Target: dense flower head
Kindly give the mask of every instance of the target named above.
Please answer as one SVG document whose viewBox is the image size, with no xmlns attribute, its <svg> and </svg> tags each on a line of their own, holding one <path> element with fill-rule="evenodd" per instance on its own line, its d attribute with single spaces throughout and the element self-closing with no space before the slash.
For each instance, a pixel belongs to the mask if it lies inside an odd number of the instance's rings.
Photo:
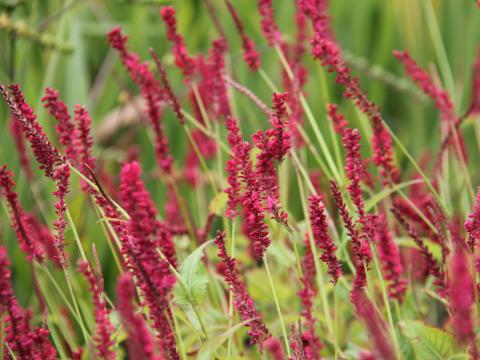
<svg viewBox="0 0 480 360">
<path fill-rule="evenodd" d="M 360 187 L 361 177 L 364 172 L 360 151 L 360 141 L 361 139 L 360 132 L 356 129 L 345 128 L 343 136 L 343 145 L 345 149 L 345 167 L 346 175 L 350 182 L 347 189 L 359 215 L 361 221 L 365 218 L 364 199 L 363 201 L 362 191 Z"/>
<path fill-rule="evenodd" d="M 234 22 L 238 32 L 241 37 L 242 41 L 243 53 L 244 59 L 250 70 L 255 71 L 259 69 L 261 64 L 259 55 L 255 48 L 255 45 L 252 39 L 248 37 L 246 33 L 242 22 L 237 12 L 230 1 L 226 0 L 225 2 Z"/>
<path fill-rule="evenodd" d="M 225 280 L 229 285 L 229 289 L 233 294 L 235 308 L 238 312 L 242 320 L 251 320 L 247 325 L 249 329 L 248 333 L 251 339 L 251 344 L 257 344 L 261 348 L 264 341 L 268 336 L 269 333 L 259 314 L 255 308 L 253 300 L 248 293 L 244 283 L 240 279 L 235 260 L 231 257 L 228 254 L 225 247 L 225 234 L 218 230 L 215 241 L 218 248 L 218 255 L 224 265 L 224 275 Z"/>
<path fill-rule="evenodd" d="M 53 177 L 56 183 L 56 191 L 53 193 L 57 200 L 55 204 L 55 211 L 57 218 L 54 222 L 54 227 L 56 231 L 54 238 L 54 242 L 57 249 L 59 258 L 58 260 L 62 266 L 66 266 L 66 255 L 64 250 L 65 246 L 65 240 L 64 235 L 67 224 L 65 217 L 65 214 L 67 210 L 66 196 L 69 191 L 69 185 L 70 169 L 69 164 L 65 163 L 59 166 L 58 166 L 53 175 Z"/>
<path fill-rule="evenodd" d="M 469 342 L 473 341 L 475 337 L 474 326 L 474 321 L 472 317 L 472 310 L 475 302 L 474 293 L 474 284 L 472 276 L 470 272 L 469 260 L 463 246 L 457 245 L 455 250 L 450 258 L 449 265 L 450 274 L 449 279 L 449 295 L 452 312 L 451 321 L 455 336 L 462 342 Z"/>
<path fill-rule="evenodd" d="M 334 129 L 336 133 L 342 136 L 346 127 L 348 126 L 348 122 L 342 114 L 338 112 L 338 105 L 329 103 L 327 106 L 327 113 L 329 117 L 333 124 Z"/>
<path fill-rule="evenodd" d="M 44 250 L 38 242 L 31 235 L 31 231 L 28 216 L 23 209 L 18 199 L 18 196 L 14 189 L 15 183 L 13 179 L 13 173 L 7 169 L 6 165 L 2 165 L 0 168 L 0 192 L 7 201 L 11 212 L 11 222 L 12 226 L 15 230 L 20 247 L 25 253 L 30 261 L 35 260 L 41 262 L 44 260 Z"/>
<path fill-rule="evenodd" d="M 40 124 L 37 121 L 33 110 L 25 101 L 24 95 L 17 84 L 10 85 L 10 95 L 5 86 L 0 84 L 0 93 L 4 99 L 13 117 L 20 122 L 24 135 L 29 142 L 36 158 L 39 164 L 40 169 L 44 171 L 47 177 L 52 177 L 55 166 L 63 161 L 62 157 L 58 151 L 51 143 Z"/>
<path fill-rule="evenodd" d="M 228 196 L 226 215 L 231 218 L 235 217 L 238 213 L 237 209 L 241 201 L 241 183 L 238 175 L 240 174 L 241 168 L 240 159 L 246 159 L 248 158 L 241 153 L 247 152 L 247 157 L 250 150 L 250 145 L 241 143 L 243 140 L 236 119 L 232 117 L 228 117 L 225 121 L 225 126 L 228 131 L 228 141 L 232 149 L 231 152 L 231 159 L 227 160 L 226 168 L 227 176 L 227 180 L 229 187 L 225 189 L 225 192 Z"/>
<path fill-rule="evenodd" d="M 118 309 L 122 318 L 125 323 L 125 327 L 129 335 L 128 342 L 128 349 L 129 353 L 132 358 L 138 357 L 142 359 L 151 360 L 158 360 L 161 358 L 155 354 L 155 342 L 151 334 L 143 317 L 137 313 L 134 306 L 135 296 L 135 290 L 130 276 L 128 273 L 123 275 L 119 278 L 117 286 L 118 300 Z"/>
<path fill-rule="evenodd" d="M 165 97 L 165 93 L 161 86 L 149 69 L 148 63 L 141 63 L 138 55 L 129 51 L 127 47 L 128 36 L 123 35 L 120 27 L 116 27 L 108 33 L 108 40 L 112 47 L 118 50 L 123 64 L 134 82 L 140 87 L 142 95 L 147 104 L 147 115 L 153 130 L 155 138 L 155 147 L 158 166 L 164 172 L 168 174 L 172 171 L 172 159 L 169 148 L 168 141 L 164 133 L 163 126 L 161 122 L 162 114 L 161 102 Z"/>
<path fill-rule="evenodd" d="M 40 327 L 33 327 L 30 325 L 31 317 L 31 312 L 22 308 L 19 304 L 12 289 L 10 265 L 6 249 L 0 246 L 0 315 L 5 315 L 4 320 L 4 340 L 18 360 L 27 360 L 31 359 L 40 360 L 52 360 L 57 359 L 57 354 L 55 349 L 49 339 L 49 332 L 46 328 Z"/>
<path fill-rule="evenodd" d="M 371 301 L 367 296 L 364 289 L 354 288 L 351 293 L 350 298 L 357 314 L 362 320 L 366 327 L 370 337 L 374 345 L 374 352 L 382 359 L 392 359 L 396 358 L 394 352 L 393 347 L 389 338 L 387 325 L 384 319 L 383 319 L 375 308 Z"/>
<path fill-rule="evenodd" d="M 328 227 L 325 207 L 323 203 L 323 199 L 321 195 L 311 195 L 309 198 L 309 213 L 312 226 L 313 235 L 316 246 L 322 250 L 321 260 L 328 266 L 328 273 L 332 278 L 332 282 L 336 283 L 338 279 L 342 274 L 342 267 L 335 253 L 336 247 L 328 231 Z"/>
<path fill-rule="evenodd" d="M 473 251 L 477 242 L 480 237 L 480 187 L 477 191 L 476 201 L 473 208 L 471 213 L 469 214 L 467 219 L 465 222 L 464 227 L 468 234 L 468 238 L 467 243 L 471 250 Z"/>
<path fill-rule="evenodd" d="M 272 0 L 258 0 L 258 7 L 259 13 L 261 17 L 261 25 L 262 31 L 270 46 L 279 45 L 282 41 L 282 37 L 277 25 L 274 19 L 274 13 L 273 9 Z"/>
<path fill-rule="evenodd" d="M 78 156 L 78 160 L 81 169 L 84 169 L 86 165 L 87 167 L 93 171 L 95 168 L 95 159 L 92 154 L 93 140 L 91 134 L 91 119 L 89 113 L 85 107 L 77 104 L 74 109 L 74 121 L 76 125 L 77 131 L 77 136 L 75 140 L 75 146 L 79 154 Z"/>
<path fill-rule="evenodd" d="M 141 169 L 138 162 L 134 161 L 133 162 L 124 164 L 121 171 L 120 197 L 122 201 L 122 204 L 131 217 L 129 224 L 129 228 L 132 234 L 139 238 L 144 238 L 146 242 L 150 241 L 152 247 L 158 246 L 171 264 L 176 267 L 176 261 L 175 248 L 171 234 L 166 226 L 157 219 L 157 211 L 150 195 L 146 189 L 141 177 Z"/>
<path fill-rule="evenodd" d="M 264 341 L 263 346 L 270 354 L 273 360 L 284 360 L 285 356 L 281 343 L 279 339 L 272 336 L 270 336 Z"/>
<path fill-rule="evenodd" d="M 443 297 L 447 296 L 448 290 L 448 286 L 445 279 L 445 274 L 435 258 L 416 231 L 411 225 L 400 213 L 397 209 L 393 208 L 391 210 L 398 222 L 405 230 L 408 234 L 414 241 L 422 255 L 427 264 L 428 274 L 432 275 L 435 279 L 434 284 L 437 286 L 439 294 Z"/>
<path fill-rule="evenodd" d="M 375 235 L 374 240 L 377 246 L 384 277 L 388 285 L 388 293 L 390 297 L 402 301 L 407 289 L 407 283 L 403 276 L 404 271 L 400 256 L 400 252 L 398 246 L 393 239 L 388 227 L 386 216 L 382 213 L 377 219 Z"/>
<path fill-rule="evenodd" d="M 454 106 L 450 97 L 446 91 L 435 84 L 428 73 L 415 62 L 407 51 L 395 51 L 394 56 L 404 64 L 407 73 L 429 97 L 431 97 L 441 114 L 443 120 L 448 121 L 455 121 L 456 117 L 454 111 Z"/>
<path fill-rule="evenodd" d="M 302 268 L 301 287 L 297 293 L 303 308 L 301 314 L 303 318 L 304 322 L 305 331 L 302 332 L 302 341 L 304 345 L 305 354 L 308 359 L 317 359 L 323 346 L 315 331 L 316 325 L 316 319 L 313 312 L 314 301 L 318 291 L 317 290 L 314 282 L 316 274 L 314 259 L 309 239 L 307 234 L 305 241 L 306 250 L 302 258 Z"/>
<path fill-rule="evenodd" d="M 56 119 L 58 123 L 56 127 L 56 130 L 59 135 L 59 141 L 64 147 L 66 152 L 66 156 L 69 161 L 75 162 L 77 158 L 77 149 L 74 142 L 76 135 L 76 129 L 72 121 L 66 104 L 60 100 L 58 91 L 52 88 L 48 87 L 45 90 L 45 94 L 41 99 L 44 104 L 44 107 L 49 111 L 50 115 Z"/>
<path fill-rule="evenodd" d="M 266 132 L 270 139 L 268 146 L 274 157 L 277 161 L 281 161 L 287 154 L 291 147 L 291 142 L 290 140 L 291 136 L 287 121 L 284 119 L 287 111 L 286 102 L 288 98 L 288 93 L 274 93 L 272 97 L 273 107 L 273 112 L 270 121 L 272 126 L 273 127 Z"/>
<path fill-rule="evenodd" d="M 366 93 L 359 87 L 359 79 L 351 76 L 351 71 L 347 64 L 342 58 L 338 44 L 324 35 L 317 32 L 312 42 L 312 51 L 313 57 L 320 60 L 322 65 L 328 68 L 328 72 L 336 72 L 336 82 L 344 87 L 344 97 L 353 101 L 360 111 L 366 114 L 372 123 L 373 133 L 372 143 L 373 151 L 373 160 L 376 166 L 380 168 L 385 183 L 396 182 L 398 177 L 398 171 L 393 162 L 393 149 L 391 137 L 383 122 L 382 117 L 376 104 L 372 102 L 368 99 Z"/>
<path fill-rule="evenodd" d="M 228 96 L 228 92 L 225 79 L 225 56 L 227 49 L 227 43 L 224 37 L 222 37 L 213 41 L 209 54 L 209 75 L 212 91 L 214 111 L 216 117 L 224 116 L 225 117 L 230 115 L 231 113 Z"/>
<path fill-rule="evenodd" d="M 195 60 L 189 56 L 185 44 L 183 37 L 177 32 L 176 12 L 174 8 L 170 6 L 166 6 L 161 8 L 160 13 L 165 23 L 167 31 L 167 39 L 173 44 L 172 52 L 175 59 L 175 63 L 177 67 L 181 69 L 186 77 L 192 76 L 195 70 Z"/>
<path fill-rule="evenodd" d="M 338 185 L 335 181 L 331 180 L 330 183 L 330 188 L 341 218 L 342 218 L 344 225 L 347 230 L 348 234 L 351 239 L 354 255 L 357 262 L 357 266 L 363 267 L 364 260 L 367 264 L 370 261 L 372 256 L 370 246 L 367 239 L 365 238 L 364 234 L 361 234 L 356 228 L 352 218 L 350 215 Z"/>
<path fill-rule="evenodd" d="M 89 290 L 92 295 L 95 312 L 95 323 L 96 321 L 95 331 L 93 338 L 94 343 L 99 356 L 104 359 L 115 359 L 115 354 L 113 350 L 114 341 L 111 336 L 114 330 L 113 326 L 109 319 L 109 311 L 103 298 L 103 278 L 99 275 L 95 275 L 87 262 L 80 261 L 78 267 L 79 272 L 83 274 L 87 281 L 89 286 Z"/>
</svg>

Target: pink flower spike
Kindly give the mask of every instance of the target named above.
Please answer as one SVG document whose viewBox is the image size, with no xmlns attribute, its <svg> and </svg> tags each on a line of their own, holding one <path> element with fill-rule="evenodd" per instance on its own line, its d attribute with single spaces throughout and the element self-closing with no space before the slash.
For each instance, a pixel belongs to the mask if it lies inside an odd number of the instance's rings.
<svg viewBox="0 0 480 360">
<path fill-rule="evenodd" d="M 328 273 L 332 278 L 334 285 L 342 274 L 342 267 L 335 253 L 336 247 L 328 232 L 327 219 L 322 197 L 321 195 L 311 195 L 309 198 L 310 207 L 309 208 L 314 240 L 317 247 L 322 250 L 321 260 L 328 266 Z"/>
<path fill-rule="evenodd" d="M 473 251 L 475 247 L 477 242 L 480 238 L 480 186 L 477 190 L 476 201 L 472 210 L 464 224 L 465 229 L 468 234 L 468 238 L 467 243 L 471 251 Z"/>
<path fill-rule="evenodd" d="M 65 148 L 67 158 L 70 162 L 75 163 L 77 159 L 77 149 L 74 143 L 76 136 L 76 130 L 71 118 L 67 107 L 65 103 L 59 99 L 59 92 L 53 89 L 48 87 L 45 90 L 45 94 L 41 100 L 44 103 L 44 107 L 49 111 L 50 115 L 56 119 L 58 123 L 56 127 L 56 130 L 60 137 L 60 142 Z"/>
<path fill-rule="evenodd" d="M 384 277 L 388 284 L 388 293 L 389 297 L 397 299 L 400 302 L 402 302 L 407 288 L 407 283 L 403 277 L 403 267 L 398 246 L 393 239 L 389 230 L 386 216 L 382 213 L 377 219 L 376 230 L 374 240 L 377 245 L 380 260 L 382 267 Z"/>
<path fill-rule="evenodd" d="M 44 253 L 44 249 L 35 240 L 31 235 L 31 231 L 28 216 L 24 211 L 18 199 L 18 196 L 14 189 L 15 184 L 13 180 L 13 173 L 7 170 L 6 164 L 0 167 L 0 191 L 7 201 L 11 211 L 11 222 L 12 226 L 15 230 L 20 247 L 25 253 L 29 261 L 35 260 L 39 262 L 43 262 L 45 254 Z"/>
<path fill-rule="evenodd" d="M 242 41 L 243 53 L 244 59 L 251 71 L 257 71 L 260 67 L 261 64 L 259 55 L 255 48 L 253 40 L 247 36 L 242 23 L 237 12 L 229 0 L 225 0 L 225 2 L 234 22 L 238 32 L 241 37 Z"/>
<path fill-rule="evenodd" d="M 223 275 L 226 281 L 229 285 L 229 289 L 233 294 L 235 308 L 238 312 L 242 320 L 251 320 L 247 325 L 249 329 L 248 333 L 251 339 L 251 344 L 257 344 L 261 350 L 263 344 L 269 333 L 259 314 L 255 308 L 254 303 L 247 291 L 244 283 L 240 280 L 235 260 L 228 255 L 225 246 L 225 234 L 218 230 L 215 241 L 218 248 L 218 255 L 224 266 L 224 270 Z"/>
<path fill-rule="evenodd" d="M 266 350 L 270 353 L 273 360 L 284 360 L 285 356 L 281 343 L 279 339 L 272 336 L 270 336 L 264 341 L 263 346 Z"/>
<path fill-rule="evenodd" d="M 343 137 L 343 133 L 345 128 L 348 126 L 348 122 L 343 115 L 338 112 L 338 108 L 337 105 L 333 104 L 328 104 L 327 107 L 327 113 L 329 117 L 333 124 L 334 129 L 336 133 Z"/>
<path fill-rule="evenodd" d="M 55 210 L 57 218 L 54 223 L 54 228 L 57 230 L 54 238 L 54 242 L 57 249 L 59 258 L 58 260 L 62 267 L 67 266 L 65 250 L 64 252 L 65 244 L 64 233 L 68 222 L 65 219 L 65 214 L 67 210 L 66 196 L 69 191 L 69 185 L 70 169 L 68 163 L 58 166 L 53 175 L 57 188 L 55 192 L 53 193 L 57 199 L 55 206 Z"/>
<path fill-rule="evenodd" d="M 272 47 L 278 45 L 282 42 L 282 37 L 277 25 L 274 19 L 274 14 L 273 9 L 272 0 L 258 0 L 258 7 L 259 13 L 261 17 L 261 25 L 262 31 L 270 46 Z"/>
<path fill-rule="evenodd" d="M 24 96 L 17 84 L 13 84 L 9 86 L 10 94 L 4 85 L 0 83 L 0 93 L 4 99 L 12 115 L 16 120 L 20 122 L 24 135 L 29 142 L 39 165 L 39 168 L 44 171 L 47 177 L 52 178 L 55 166 L 63 162 L 63 158 L 55 147 L 51 143 L 47 137 L 43 129 L 37 121 L 37 117 L 34 113 L 32 108 L 25 102 Z"/>
<path fill-rule="evenodd" d="M 86 164 L 93 172 L 95 169 L 95 159 L 92 155 L 93 140 L 91 136 L 91 119 L 87 109 L 83 106 L 76 104 L 74 111 L 75 114 L 74 121 L 76 124 L 77 129 L 75 142 L 75 146 L 79 154 L 78 160 L 80 164 L 80 168 L 83 170 Z M 86 174 L 84 169 L 84 175 Z"/>
<path fill-rule="evenodd" d="M 176 13 L 175 9 L 170 6 L 166 6 L 161 8 L 160 13 L 166 26 L 167 30 L 167 39 L 171 42 L 173 46 L 172 51 L 175 61 L 176 66 L 182 70 L 187 79 L 193 75 L 195 68 L 195 60 L 189 56 L 185 44 L 183 37 L 177 32 Z"/>
<path fill-rule="evenodd" d="M 143 317 L 137 313 L 134 306 L 135 296 L 135 290 L 130 275 L 127 273 L 120 277 L 117 284 L 118 300 L 118 309 L 123 320 L 124 320 L 126 329 L 129 335 L 128 340 L 128 349 L 130 356 L 132 359 L 136 357 L 148 360 L 160 360 L 161 358 L 155 354 L 155 341 L 151 334 Z"/>
<path fill-rule="evenodd" d="M 115 353 L 113 350 L 114 342 L 111 336 L 115 329 L 109 319 L 109 315 L 110 313 L 103 298 L 103 279 L 100 273 L 98 278 L 93 272 L 90 266 L 87 262 L 79 261 L 78 268 L 79 272 L 83 274 L 89 285 L 89 289 L 92 295 L 95 314 L 95 322 L 96 320 L 95 332 L 93 336 L 93 340 L 98 354 L 101 358 L 106 360 L 115 359 Z"/>
</svg>

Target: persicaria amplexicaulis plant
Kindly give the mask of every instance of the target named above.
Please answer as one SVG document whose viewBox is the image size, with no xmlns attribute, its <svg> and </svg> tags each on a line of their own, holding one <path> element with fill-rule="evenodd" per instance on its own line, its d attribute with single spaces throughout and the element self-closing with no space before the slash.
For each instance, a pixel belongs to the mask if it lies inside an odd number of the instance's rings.
<svg viewBox="0 0 480 360">
<path fill-rule="evenodd" d="M 480 53 L 474 41 L 479 21 L 465 8 L 475 6 L 473 1 L 446 6 L 448 0 L 408 5 L 366 0 L 356 3 L 320 0 L 261 0 L 250 2 L 205 0 L 193 6 L 189 1 L 148 1 L 68 5 L 40 19 L 50 1 L 37 8 L 39 44 L 49 43 L 42 29 L 58 26 L 58 37 L 67 34 L 80 44 L 70 59 L 16 41 L 37 37 L 18 20 L 32 8 L 9 4 L 7 16 L 0 14 L 0 30 L 6 30 L 5 61 L 0 64 L 3 129 L 0 171 L 0 200 L 4 210 L 0 236 L 0 359 L 64 359 L 272 359 L 276 360 L 361 359 L 479 359 L 480 301 L 480 188 L 477 179 L 480 102 Z M 468 16 L 460 43 L 452 24 Z M 65 64 L 76 76 L 62 71 Z M 406 20 L 399 27 L 395 18 Z"/>
</svg>

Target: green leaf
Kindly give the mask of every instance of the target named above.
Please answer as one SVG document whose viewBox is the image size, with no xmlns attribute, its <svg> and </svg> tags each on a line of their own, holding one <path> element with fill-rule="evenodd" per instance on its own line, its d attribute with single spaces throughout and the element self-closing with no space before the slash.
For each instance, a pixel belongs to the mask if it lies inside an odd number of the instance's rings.
<svg viewBox="0 0 480 360">
<path fill-rule="evenodd" d="M 204 301 L 209 279 L 206 269 L 201 260 L 203 256 L 203 249 L 215 240 L 211 240 L 206 242 L 195 250 L 185 259 L 180 267 L 179 272 L 180 278 L 174 290 L 175 300 L 178 304 L 185 306 L 191 304 L 192 306 L 200 304 Z"/>
<path fill-rule="evenodd" d="M 221 347 L 224 342 L 238 330 L 242 327 L 248 324 L 248 323 L 254 319 L 248 319 L 233 326 L 225 332 L 219 335 L 214 336 L 204 343 L 199 350 L 197 357 L 197 360 L 208 360 L 213 358 L 213 354 Z"/>
<path fill-rule="evenodd" d="M 419 321 L 405 321 L 401 323 L 402 331 L 407 338 L 409 338 L 414 348 L 414 350 L 418 359 L 432 359 L 430 360 L 439 359 L 437 360 L 447 359 L 453 355 L 455 351 L 455 340 L 452 335 L 441 329 L 427 325 Z"/>
</svg>

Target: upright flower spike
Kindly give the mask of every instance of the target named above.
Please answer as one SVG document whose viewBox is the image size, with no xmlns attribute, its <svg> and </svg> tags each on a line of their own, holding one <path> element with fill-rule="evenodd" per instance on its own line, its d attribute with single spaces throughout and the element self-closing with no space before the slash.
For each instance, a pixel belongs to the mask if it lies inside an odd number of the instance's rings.
<svg viewBox="0 0 480 360">
<path fill-rule="evenodd" d="M 272 0 L 258 0 L 258 7 L 259 13 L 261 17 L 261 26 L 263 34 L 271 47 L 278 45 L 282 42 L 282 37 L 277 25 L 274 19 L 274 13 L 273 9 Z"/>
<path fill-rule="evenodd" d="M 155 342 L 142 316 L 138 314 L 134 306 L 135 296 L 135 290 L 131 278 L 129 274 L 124 274 L 119 279 L 117 284 L 118 302 L 118 309 L 123 320 L 129 336 L 128 339 L 128 349 L 131 359 L 136 358 L 150 360 L 160 360 L 161 358 L 155 354 Z"/>
<path fill-rule="evenodd" d="M 147 115 L 153 130 L 155 138 L 154 142 L 158 166 L 165 174 L 171 174 L 173 160 L 171 156 L 167 138 L 164 132 L 162 122 L 161 124 L 162 111 L 160 102 L 164 100 L 165 94 L 160 84 L 148 68 L 148 62 L 141 63 L 138 55 L 129 51 L 127 47 L 127 43 L 128 37 L 122 34 L 122 30 L 118 27 L 111 30 L 108 34 L 108 40 L 111 46 L 118 51 L 123 64 L 134 82 L 140 87 L 142 95 L 147 104 Z"/>
<path fill-rule="evenodd" d="M 480 236 L 480 186 L 477 191 L 476 201 L 472 210 L 464 224 L 465 230 L 467 231 L 468 235 L 467 243 L 471 251 L 473 251 Z"/>
<path fill-rule="evenodd" d="M 172 51 L 175 61 L 176 66 L 181 69 L 186 77 L 189 78 L 192 76 L 195 70 L 195 60 L 189 56 L 185 44 L 183 37 L 177 32 L 176 12 L 174 8 L 170 6 L 166 6 L 161 8 L 160 13 L 165 24 L 167 31 L 167 39 L 171 42 L 173 46 Z"/>
<path fill-rule="evenodd" d="M 141 169 L 138 162 L 134 161 L 133 162 L 124 164 L 122 168 L 120 176 L 121 180 L 120 193 L 122 204 L 131 217 L 129 224 L 130 231 L 136 238 L 144 238 L 151 241 L 153 247 L 158 246 L 166 257 L 171 265 L 176 266 L 176 257 L 175 248 L 171 234 L 165 225 L 157 219 L 157 211 L 150 195 L 146 189 L 141 177 Z"/>
<path fill-rule="evenodd" d="M 336 133 L 343 137 L 345 128 L 348 126 L 348 122 L 342 114 L 338 112 L 338 106 L 335 104 L 331 104 L 331 103 L 327 105 L 327 113 L 329 117 L 333 124 L 334 129 Z"/>
<path fill-rule="evenodd" d="M 36 359 L 51 360 L 57 359 L 57 354 L 55 348 L 49 341 L 49 333 L 48 329 L 41 327 L 32 327 L 30 324 L 31 316 L 31 312 L 22 308 L 15 297 L 11 284 L 11 272 L 9 268 L 10 264 L 8 260 L 6 249 L 0 246 L 0 314 L 4 320 L 4 340 L 14 354 L 17 359 L 22 360 Z M 9 354 L 6 358 L 10 358 Z"/>
<path fill-rule="evenodd" d="M 225 0 L 225 2 L 234 22 L 238 32 L 241 37 L 242 41 L 243 55 L 245 61 L 251 71 L 257 71 L 260 67 L 261 64 L 259 55 L 255 48 L 253 40 L 247 36 L 240 18 L 237 12 L 229 0 Z"/>
<path fill-rule="evenodd" d="M 315 30 L 315 36 L 312 42 L 312 53 L 314 58 L 321 60 L 321 65 L 326 67 L 328 71 L 336 73 L 336 82 L 344 87 L 344 97 L 353 101 L 360 111 L 364 113 L 370 120 L 373 128 L 372 146 L 373 150 L 373 160 L 376 166 L 379 168 L 384 179 L 384 184 L 398 181 L 398 170 L 395 166 L 393 160 L 393 149 L 392 140 L 388 131 L 383 124 L 383 120 L 377 105 L 369 100 L 366 94 L 359 86 L 359 79 L 351 76 L 351 71 L 347 64 L 342 58 L 338 44 L 332 38 L 327 25 L 319 25 L 319 29 Z M 323 15 L 319 15 L 319 24 L 323 23 L 322 17 Z"/>
<path fill-rule="evenodd" d="M 92 295 L 94 307 L 96 324 L 93 339 L 98 355 L 103 359 L 109 360 L 110 359 L 115 359 L 115 353 L 113 350 L 114 342 L 111 336 L 115 329 L 109 319 L 109 315 L 110 313 L 103 298 L 104 285 L 103 284 L 103 278 L 95 275 L 87 262 L 80 261 L 78 267 L 79 272 L 83 274 L 89 285 L 89 289 Z"/>
<path fill-rule="evenodd" d="M 359 215 L 360 221 L 364 222 L 366 215 L 364 207 L 364 202 L 360 185 L 361 177 L 364 172 L 363 164 L 361 159 L 360 148 L 360 143 L 361 137 L 359 131 L 356 129 L 345 128 L 343 136 L 343 145 L 345 149 L 345 167 L 346 175 L 350 182 L 347 189 Z"/>
<path fill-rule="evenodd" d="M 342 267 L 335 253 L 336 247 L 329 234 L 326 214 L 322 196 L 320 195 L 311 195 L 309 198 L 309 214 L 311 221 L 314 240 L 317 247 L 322 250 L 322 254 L 320 258 L 328 267 L 328 273 L 332 278 L 334 285 L 342 274 Z"/>
<path fill-rule="evenodd" d="M 316 325 L 316 320 L 313 311 L 314 300 L 317 294 L 317 289 L 315 288 L 314 281 L 316 274 L 316 272 L 313 255 L 310 245 L 308 234 L 305 240 L 306 251 L 302 259 L 302 268 L 301 289 L 297 292 L 303 307 L 301 314 L 304 320 L 305 331 L 301 335 L 304 346 L 305 355 L 308 360 L 312 360 L 320 358 L 320 352 L 323 346 L 315 331 Z"/>
<path fill-rule="evenodd" d="M 391 210 L 400 225 L 404 228 L 407 233 L 414 241 L 426 262 L 427 266 L 428 274 L 433 276 L 435 279 L 434 284 L 437 286 L 440 296 L 446 297 L 448 292 L 448 286 L 446 282 L 446 277 L 444 272 L 424 242 L 417 233 L 415 229 L 410 225 L 397 209 L 393 208 Z"/>
<path fill-rule="evenodd" d="M 95 159 L 92 154 L 93 140 L 91 136 L 91 119 L 87 109 L 83 106 L 76 104 L 74 110 L 75 115 L 74 120 L 77 130 L 76 134 L 75 145 L 79 154 L 78 159 L 80 166 L 84 173 L 84 175 L 88 173 L 85 170 L 85 165 L 93 171 L 95 170 Z"/>
<path fill-rule="evenodd" d="M 249 149 L 243 149 L 244 145 L 242 143 L 243 140 L 236 119 L 232 117 L 228 117 L 225 121 L 225 126 L 228 132 L 228 141 L 231 147 L 231 158 L 226 163 L 227 181 L 230 186 L 224 190 L 228 197 L 226 215 L 230 218 L 236 217 L 238 213 L 238 209 L 237 209 L 241 202 L 241 183 L 238 175 L 241 170 L 237 155 L 246 150 L 249 152 Z"/>
<path fill-rule="evenodd" d="M 74 143 L 76 136 L 76 131 L 67 107 L 65 103 L 59 99 L 59 94 L 57 90 L 47 87 L 45 90 L 45 94 L 41 99 L 44 104 L 44 107 L 49 111 L 50 115 L 56 119 L 58 123 L 56 127 L 56 130 L 60 138 L 60 143 L 64 146 L 67 159 L 73 163 L 75 163 L 77 159 L 77 149 Z"/>
<path fill-rule="evenodd" d="M 224 37 L 222 37 L 212 42 L 212 46 L 209 52 L 208 64 L 210 72 L 213 96 L 213 103 L 215 115 L 217 117 L 223 116 L 227 118 L 231 113 L 229 102 L 228 91 L 225 79 L 225 54 L 227 50 L 227 43 Z"/>
<path fill-rule="evenodd" d="M 330 183 L 330 188 L 341 218 L 342 218 L 345 227 L 352 242 L 353 251 L 357 264 L 355 264 L 363 269 L 363 262 L 369 263 L 372 256 L 370 246 L 366 238 L 356 229 L 352 218 L 349 213 L 346 205 L 343 199 L 340 189 L 338 185 L 335 181 L 331 180 Z"/>
<path fill-rule="evenodd" d="M 64 250 L 65 246 L 65 240 L 64 235 L 67 224 L 65 217 L 65 214 L 67 210 L 66 196 L 69 191 L 69 185 L 70 169 L 68 163 L 63 163 L 55 169 L 53 176 L 57 187 L 56 191 L 53 193 L 57 199 L 55 206 L 55 210 L 57 218 L 54 222 L 54 227 L 56 231 L 54 238 L 54 242 L 57 249 L 59 258 L 58 260 L 62 267 L 67 265 L 66 260 L 66 255 Z"/>
<path fill-rule="evenodd" d="M 279 339 L 272 336 L 271 336 L 265 340 L 263 344 L 264 348 L 269 352 L 273 359 L 274 360 L 284 360 L 285 356 L 281 343 Z"/>
<path fill-rule="evenodd" d="M 13 173 L 7 170 L 6 164 L 0 167 L 0 187 L 1 193 L 8 203 L 11 213 L 11 225 L 15 230 L 18 241 L 21 249 L 26 254 L 29 261 L 35 260 L 39 262 L 43 262 L 45 254 L 43 249 L 39 243 L 35 241 L 35 239 L 31 237 L 31 230 L 29 225 L 28 216 L 24 211 L 18 199 L 18 196 L 14 189 L 15 184 L 13 180 Z"/>
<path fill-rule="evenodd" d="M 476 348 L 475 340 L 474 321 L 472 314 L 473 307 L 475 303 L 474 292 L 474 284 L 472 275 L 470 272 L 469 260 L 462 243 L 455 245 L 455 250 L 450 258 L 449 265 L 450 274 L 449 279 L 449 292 L 450 303 L 452 310 L 451 322 L 455 335 L 460 342 L 465 343 L 470 343 Z"/>
<path fill-rule="evenodd" d="M 249 329 L 248 333 L 251 339 L 251 344 L 257 344 L 261 350 L 264 340 L 268 338 L 269 333 L 259 314 L 255 308 L 253 300 L 248 293 L 244 283 L 240 280 L 235 260 L 228 255 L 225 246 L 225 234 L 218 230 L 215 241 L 218 248 L 218 255 L 224 266 L 223 276 L 229 285 L 229 289 L 233 294 L 234 301 L 233 305 L 238 312 L 242 320 L 251 320 L 247 325 Z"/>
<path fill-rule="evenodd" d="M 396 357 L 388 335 L 388 328 L 386 323 L 367 296 L 364 289 L 354 288 L 351 292 L 351 301 L 355 308 L 356 313 L 364 323 L 371 339 L 374 345 L 374 352 L 380 359 L 395 359 Z"/>
<path fill-rule="evenodd" d="M 386 216 L 382 213 L 377 219 L 375 235 L 374 240 L 377 245 L 380 260 L 382 267 L 383 273 L 388 285 L 388 293 L 389 297 L 397 299 L 400 302 L 402 302 L 407 288 L 407 281 L 402 277 L 403 273 L 403 266 L 401 261 L 399 249 L 392 237 L 388 227 Z"/>
<path fill-rule="evenodd" d="M 4 85 L 0 83 L 0 93 L 4 99 L 12 115 L 21 124 L 22 130 L 26 138 L 29 142 L 39 165 L 40 169 L 44 171 L 47 177 L 53 178 L 54 167 L 63 162 L 62 157 L 58 151 L 51 143 L 37 120 L 32 108 L 25 102 L 24 96 L 17 84 L 10 85 L 10 94 Z"/>
</svg>

